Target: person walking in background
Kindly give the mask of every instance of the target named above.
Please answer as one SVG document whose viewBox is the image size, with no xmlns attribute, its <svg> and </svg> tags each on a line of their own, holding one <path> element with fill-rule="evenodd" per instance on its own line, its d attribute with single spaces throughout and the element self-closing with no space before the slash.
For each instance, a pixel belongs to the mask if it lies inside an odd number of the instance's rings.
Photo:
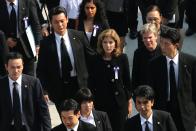
<svg viewBox="0 0 196 131">
<path fill-rule="evenodd" d="M 5 67 L 8 72 L 8 75 L 4 76 L 5 77 L 0 78 L 0 86 L 1 84 L 0 93 L 0 130 L 3 131 L 50 131 L 51 129 L 51 124 L 49 112 L 48 107 L 44 98 L 42 88 L 39 80 L 35 77 L 23 74 L 23 59 L 21 54 L 13 52 L 12 52 L 7 55 Z"/>
<path fill-rule="evenodd" d="M 154 91 L 150 86 L 146 85 L 139 85 L 134 91 L 134 95 L 133 95 L 135 103 L 135 106 L 137 110 L 139 113 L 134 116 L 126 121 L 125 127 L 124 131 L 131 131 L 129 130 L 138 131 L 177 131 L 176 127 L 170 113 L 164 111 L 152 109 L 154 104 L 155 95 Z"/>
<path fill-rule="evenodd" d="M 195 129 L 196 100 L 196 59 L 195 57 L 179 51 L 180 33 L 175 29 L 171 28 L 167 28 L 161 31 L 160 36 L 160 44 L 161 50 L 163 54 L 150 62 L 149 69 L 150 70 L 149 75 L 149 83 L 155 91 L 156 95 L 154 109 L 158 109 L 170 112 L 178 131 L 194 131 Z"/>
<path fill-rule="evenodd" d="M 109 28 L 109 26 L 105 12 L 105 10 L 103 6 L 103 3 L 99 0 L 83 0 L 80 6 L 79 18 L 79 22 L 78 29 L 79 31 L 83 31 L 88 39 L 91 47 L 96 51 L 98 38 L 99 34 L 104 30 Z"/>
<path fill-rule="evenodd" d="M 108 115 L 110 120 L 113 131 L 122 131 L 124 123 L 126 119 L 128 112 L 127 114 L 128 93 L 131 89 L 131 85 L 130 74 L 129 65 L 127 55 L 122 53 L 122 51 L 120 47 L 120 39 L 118 35 L 115 30 L 111 29 L 106 29 L 99 35 L 98 39 L 97 50 L 98 54 L 94 59 L 92 67 L 93 68 L 92 77 L 92 85 L 91 85 L 93 93 L 95 96 L 95 108 L 99 110 L 107 112 Z"/>
<path fill-rule="evenodd" d="M 63 123 L 53 128 L 52 131 L 96 131 L 96 128 L 91 124 L 84 122 L 80 120 L 79 119 L 80 115 L 80 111 L 79 104 L 73 99 L 68 99 L 63 101 L 60 107 L 60 115 L 62 122 Z"/>
<path fill-rule="evenodd" d="M 135 50 L 133 60 L 132 77 L 132 88 L 134 89 L 138 86 L 140 85 L 147 84 L 148 76 L 148 71 L 149 62 L 156 57 L 157 57 L 162 54 L 161 53 L 160 47 L 157 42 L 158 38 L 158 29 L 156 25 L 152 23 L 148 23 L 143 25 L 140 31 L 141 37 L 142 35 L 142 40 L 144 44 L 144 47 L 139 48 Z"/>
<path fill-rule="evenodd" d="M 60 0 L 60 6 L 64 7 L 66 10 L 68 14 L 68 16 L 69 22 L 68 20 L 68 25 L 67 25 L 69 29 L 77 29 L 78 25 L 78 21 L 79 9 L 80 5 L 83 0 Z"/>
<path fill-rule="evenodd" d="M 102 0 L 104 3 L 104 5 L 106 12 L 109 23 L 110 28 L 114 29 L 118 34 L 120 36 L 120 40 L 121 48 L 122 50 L 125 45 L 125 38 L 127 32 L 128 32 L 127 13 L 128 15 L 129 2 L 131 1 L 127 0 Z"/>
<path fill-rule="evenodd" d="M 18 52 L 23 55 L 24 59 L 24 68 L 23 72 L 30 75 L 34 76 L 35 74 L 35 68 L 34 63 L 36 59 L 35 59 L 39 49 L 40 40 L 42 39 L 41 32 L 41 27 L 39 21 L 37 10 L 37 8 L 34 0 L 0 0 L 0 17 L 1 15 L 0 30 L 1 30 L 5 33 L 6 39 L 6 44 L 7 44 L 9 48 L 9 52 Z M 31 43 L 32 45 L 31 47 L 29 43 L 33 41 L 28 40 L 26 30 L 28 26 L 30 26 L 32 30 L 32 34 L 30 33 L 34 37 L 35 43 Z"/>
<path fill-rule="evenodd" d="M 85 122 L 93 124 L 96 128 L 96 131 L 112 131 L 112 130 L 111 126 L 110 121 L 106 112 L 96 110 L 94 107 L 94 97 L 90 90 L 91 89 L 86 88 L 82 88 L 80 89 L 79 89 L 75 96 L 75 100 L 79 103 L 80 107 L 80 115 L 81 113 L 80 120 L 81 120 Z"/>
<path fill-rule="evenodd" d="M 68 18 L 66 10 L 62 7 L 59 6 L 52 9 L 49 14 L 52 25 L 54 32 L 45 38 L 41 42 L 40 50 L 38 60 L 37 71 L 37 75 L 41 82 L 45 92 L 45 97 L 47 101 L 50 99 L 54 102 L 56 106 L 59 112 L 59 107 L 61 102 L 65 99 L 73 97 L 79 88 L 87 86 L 88 78 L 88 73 L 86 65 L 87 56 L 94 53 L 90 47 L 86 38 L 83 33 L 75 30 L 67 29 Z"/>
</svg>

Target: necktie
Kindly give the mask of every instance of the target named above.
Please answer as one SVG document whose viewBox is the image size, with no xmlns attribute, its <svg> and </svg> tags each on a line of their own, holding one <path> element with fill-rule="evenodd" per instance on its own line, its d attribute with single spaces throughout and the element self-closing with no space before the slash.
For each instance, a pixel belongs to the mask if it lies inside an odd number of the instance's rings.
<svg viewBox="0 0 196 131">
<path fill-rule="evenodd" d="M 170 68 L 169 72 L 170 78 L 170 101 L 175 101 L 176 95 L 176 83 L 175 74 L 173 63 L 174 65 L 174 63 L 171 59 L 170 64 Z"/>
<path fill-rule="evenodd" d="M 71 69 L 72 71 L 72 66 L 70 58 L 65 44 L 64 41 L 63 37 L 62 39 L 61 37 L 61 64 L 62 68 L 61 66 L 62 71 L 61 69 L 62 73 L 62 78 L 67 80 L 68 78 L 69 80 L 70 74 Z"/>
<path fill-rule="evenodd" d="M 17 28 L 17 23 L 16 16 L 16 12 L 14 7 L 14 3 L 12 2 L 11 1 L 10 5 L 12 8 L 11 12 L 10 13 L 10 17 L 9 21 L 10 25 L 10 34 L 11 36 L 16 38 Z"/>
<path fill-rule="evenodd" d="M 150 131 L 148 124 L 148 121 L 146 121 L 145 124 L 145 131 Z"/>
<path fill-rule="evenodd" d="M 13 82 L 13 88 L 14 86 L 13 91 L 13 113 L 14 127 L 16 131 L 19 131 L 21 129 L 22 125 L 22 120 L 21 111 L 20 100 L 19 93 L 17 87 L 17 83 L 15 82 Z"/>
</svg>

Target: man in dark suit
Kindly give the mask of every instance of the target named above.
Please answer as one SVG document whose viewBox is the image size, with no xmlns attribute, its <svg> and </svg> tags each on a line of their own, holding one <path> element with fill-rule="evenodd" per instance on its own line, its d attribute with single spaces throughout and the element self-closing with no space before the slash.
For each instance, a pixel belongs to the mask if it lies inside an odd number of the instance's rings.
<svg viewBox="0 0 196 131">
<path fill-rule="evenodd" d="M 150 84 L 154 89 L 156 93 L 155 105 L 155 109 L 159 109 L 164 110 L 170 112 L 172 116 L 177 127 L 178 131 L 194 131 L 195 118 L 196 108 L 196 70 L 196 58 L 190 55 L 183 53 L 178 50 L 179 49 L 180 33 L 176 29 L 168 28 L 160 32 L 160 44 L 162 52 L 164 55 L 157 58 L 151 61 L 150 66 Z"/>
<path fill-rule="evenodd" d="M 22 74 L 23 68 L 23 62 L 22 57 L 23 56 L 18 53 L 12 52 L 7 55 L 6 62 L 5 66 L 8 72 L 8 75 L 4 76 L 5 77 L 0 78 L 0 86 L 1 84 L 0 93 L 0 130 L 3 131 L 50 131 L 51 127 L 51 125 L 48 107 L 44 99 L 41 85 L 38 79 L 28 75 Z"/>
<path fill-rule="evenodd" d="M 19 52 L 23 55 L 24 59 L 24 69 L 23 71 L 25 74 L 34 75 L 34 68 L 35 54 L 33 54 L 27 35 L 25 31 L 28 25 L 30 25 L 32 30 L 33 35 L 35 40 L 35 48 L 33 47 L 34 51 L 39 48 L 39 42 L 41 38 L 41 27 L 39 23 L 39 19 L 37 15 L 37 8 L 34 0 L 0 0 L 0 17 L 1 15 L 0 29 L 5 33 L 6 39 L 6 43 L 8 46 L 10 51 L 13 52 Z"/>
<path fill-rule="evenodd" d="M 54 32 L 54 33 L 50 35 L 41 42 L 40 50 L 39 54 L 37 72 L 38 77 L 39 77 L 43 87 L 46 92 L 45 98 L 48 99 L 48 96 L 56 105 L 58 111 L 59 107 L 59 104 L 65 99 L 73 97 L 79 88 L 83 87 L 87 87 L 88 72 L 86 65 L 86 59 L 87 53 L 93 53 L 93 50 L 90 48 L 87 40 L 83 33 L 75 30 L 68 30 L 67 27 L 68 19 L 66 10 L 62 7 L 54 7 L 50 12 L 50 18 Z"/>
<path fill-rule="evenodd" d="M 81 113 L 80 120 L 81 120 L 88 123 L 93 124 L 95 127 L 96 125 L 96 131 L 112 131 L 112 129 L 109 118 L 106 112 L 100 111 L 94 109 L 93 95 L 90 90 L 91 89 L 85 88 L 80 88 L 76 94 L 75 98 L 78 103 L 79 103 L 80 107 L 80 115 Z"/>
<path fill-rule="evenodd" d="M 137 87 L 134 92 L 134 98 L 136 106 L 136 108 L 139 113 L 126 121 L 125 128 L 125 130 L 123 131 L 131 131 L 129 130 L 138 131 L 177 131 L 176 127 L 170 114 L 164 111 L 157 110 L 153 110 L 152 108 L 154 104 L 154 91 L 150 86 L 146 85 L 141 85 Z"/>
<path fill-rule="evenodd" d="M 60 113 L 61 119 L 63 123 L 53 128 L 52 131 L 96 131 L 96 129 L 92 124 L 86 123 L 80 120 L 79 121 L 80 113 L 79 105 L 75 100 L 71 99 L 68 99 L 64 101 L 63 102 L 61 105 L 60 109 Z"/>
<path fill-rule="evenodd" d="M 8 48 L 5 42 L 5 36 L 3 32 L 1 30 L 0 32 L 0 77 L 5 75 L 6 74 L 6 70 L 4 64 L 5 59 L 6 55 L 8 52 Z"/>
</svg>

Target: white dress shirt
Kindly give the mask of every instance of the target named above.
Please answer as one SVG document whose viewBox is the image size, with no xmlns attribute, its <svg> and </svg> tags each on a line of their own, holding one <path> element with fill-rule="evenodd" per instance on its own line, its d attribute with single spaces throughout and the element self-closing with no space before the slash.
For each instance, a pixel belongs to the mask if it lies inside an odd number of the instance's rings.
<svg viewBox="0 0 196 131">
<path fill-rule="evenodd" d="M 140 115 L 141 124 L 142 128 L 142 131 L 145 131 L 146 123 L 144 122 L 148 121 L 148 126 L 150 130 L 151 131 L 153 131 L 153 118 L 152 120 L 153 116 L 153 111 L 152 113 L 148 119 L 146 119 Z"/>
<path fill-rule="evenodd" d="M 89 123 L 95 126 L 96 126 L 94 118 L 92 111 L 91 111 L 90 115 L 87 117 L 83 117 L 81 114 L 80 119 L 80 120 L 85 121 L 83 122 Z"/>
<path fill-rule="evenodd" d="M 18 0 L 15 0 L 13 3 L 15 4 L 13 5 L 16 13 L 16 21 L 18 22 L 18 4 Z M 9 4 L 12 3 L 6 0 L 7 7 L 9 15 L 10 15 L 12 8 L 13 7 Z M 19 37 L 18 34 L 18 23 L 16 24 L 17 25 L 16 30 L 17 28 L 17 37 Z"/>
<path fill-rule="evenodd" d="M 62 36 L 64 38 L 64 42 L 66 46 L 68 52 L 71 62 L 73 68 L 71 72 L 70 71 L 70 75 L 73 77 L 76 76 L 75 63 L 74 65 L 75 61 L 74 63 L 74 58 L 72 49 L 71 45 L 67 31 L 66 32 L 63 36 L 58 35 L 60 34 L 55 33 L 55 38 L 56 42 L 57 52 L 58 55 L 60 68 L 61 68 L 61 40 Z"/>
<path fill-rule="evenodd" d="M 66 10 L 68 14 L 68 18 L 73 19 L 77 19 L 78 18 L 80 3 L 81 5 L 82 0 L 60 0 L 60 6 L 64 7 Z"/>
<path fill-rule="evenodd" d="M 172 59 L 170 59 L 170 58 L 166 56 L 167 62 L 167 69 L 168 73 L 167 71 L 168 79 L 168 86 L 170 90 L 170 75 L 169 73 L 170 67 L 170 61 L 172 60 L 174 62 L 173 65 L 175 73 L 176 85 L 178 88 L 178 76 L 179 62 L 179 53 L 177 53 L 175 57 Z M 168 92 L 170 95 L 170 91 L 169 89 Z M 168 101 L 170 101 L 170 98 L 168 98 Z"/>
<path fill-rule="evenodd" d="M 23 116 L 23 112 L 22 108 L 23 110 L 22 105 L 22 75 L 20 75 L 18 79 L 15 81 L 14 81 L 9 77 L 8 76 L 9 81 L 9 85 L 11 97 L 12 104 L 13 106 L 13 90 L 14 86 L 13 83 L 16 82 L 17 83 L 16 86 L 17 89 L 19 94 L 20 101 L 21 111 Z M 14 122 L 12 120 L 12 126 Z"/>
</svg>

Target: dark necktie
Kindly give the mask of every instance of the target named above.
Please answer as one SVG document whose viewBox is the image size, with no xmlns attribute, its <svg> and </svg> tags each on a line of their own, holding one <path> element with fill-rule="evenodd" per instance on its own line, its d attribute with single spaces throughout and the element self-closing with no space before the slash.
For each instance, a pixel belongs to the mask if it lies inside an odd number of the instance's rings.
<svg viewBox="0 0 196 131">
<path fill-rule="evenodd" d="M 177 89 L 176 85 L 175 72 L 173 64 L 174 64 L 174 63 L 171 59 L 170 64 L 170 68 L 169 72 L 170 78 L 170 101 L 174 101 L 175 102 L 176 98 L 175 100 L 176 96 L 176 87 Z"/>
<path fill-rule="evenodd" d="M 150 131 L 148 124 L 148 121 L 146 121 L 145 124 L 145 131 Z"/>
<path fill-rule="evenodd" d="M 17 82 L 13 82 L 13 88 L 14 86 L 13 91 L 13 116 L 14 124 L 14 128 L 16 131 L 20 131 L 22 126 L 22 122 L 21 109 L 20 100 L 19 93 L 17 87 Z"/>
<path fill-rule="evenodd" d="M 70 58 L 65 44 L 64 41 L 63 37 L 62 39 L 61 37 L 61 62 L 62 76 L 63 79 L 68 80 L 70 76 L 70 71 L 72 70 L 72 66 Z"/>
<path fill-rule="evenodd" d="M 12 2 L 11 1 L 10 5 L 12 8 L 11 12 L 10 13 L 10 17 L 9 21 L 10 25 L 10 33 L 11 37 L 16 37 L 17 30 L 17 26 L 16 13 L 14 6 L 14 3 Z"/>
</svg>

